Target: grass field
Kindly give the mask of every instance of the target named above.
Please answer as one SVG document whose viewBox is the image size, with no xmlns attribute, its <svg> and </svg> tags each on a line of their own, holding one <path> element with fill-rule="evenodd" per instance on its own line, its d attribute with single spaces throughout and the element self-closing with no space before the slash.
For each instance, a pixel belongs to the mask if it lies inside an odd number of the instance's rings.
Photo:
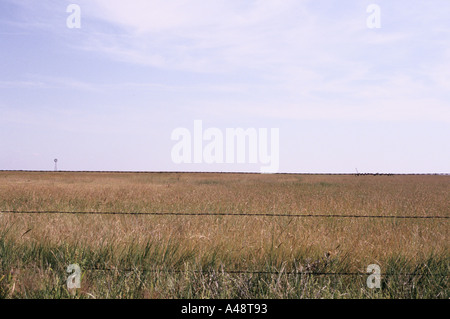
<svg viewBox="0 0 450 319">
<path fill-rule="evenodd" d="M 449 298 L 450 257 L 449 252 L 449 219 L 335 218 L 311 218 L 256 216 L 173 216 L 22 214 L 0 213 L 0 298 L 410 298 Z M 191 173 L 82 173 L 0 172 L 0 211 L 53 211 L 211 213 L 325 214 L 407 216 L 450 216 L 450 176 L 419 176 L 283 175 Z M 66 289 L 67 269 L 68 264 L 79 264 L 82 270 L 81 288 L 73 295 Z M 368 264 L 378 264 L 383 274 L 381 289 L 367 289 L 365 272 Z M 233 273 L 242 270 L 268 273 Z M 333 275 L 329 273 L 358 273 L 362 274 Z"/>
</svg>

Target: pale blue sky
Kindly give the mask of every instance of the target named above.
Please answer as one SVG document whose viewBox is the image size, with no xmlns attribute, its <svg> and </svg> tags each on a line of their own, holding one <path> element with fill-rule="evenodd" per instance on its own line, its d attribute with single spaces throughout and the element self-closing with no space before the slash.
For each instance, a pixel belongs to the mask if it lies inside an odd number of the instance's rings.
<svg viewBox="0 0 450 319">
<path fill-rule="evenodd" d="M 411 173 L 450 173 L 450 0 L 347 1 L 337 0 L 286 0 L 282 1 L 194 0 L 137 0 L 133 1 L 105 0 L 56 1 L 2 0 L 0 5 L 0 169 L 52 170 L 54 158 L 58 158 L 60 170 L 229 171 L 260 171 L 258 164 L 174 164 L 171 159 L 171 132 L 178 127 L 193 128 L 194 120 L 203 120 L 204 127 L 231 128 L 280 128 L 280 172 L 325 173 L 382 172 Z M 81 29 L 70 29 L 66 27 L 67 7 L 71 2 L 81 6 Z M 377 3 L 381 9 L 381 29 L 367 29 L 367 5 Z"/>
</svg>

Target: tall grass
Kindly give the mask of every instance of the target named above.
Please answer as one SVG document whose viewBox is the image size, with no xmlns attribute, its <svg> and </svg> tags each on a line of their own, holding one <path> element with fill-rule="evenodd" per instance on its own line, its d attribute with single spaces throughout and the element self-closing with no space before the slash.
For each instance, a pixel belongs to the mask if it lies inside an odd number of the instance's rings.
<svg viewBox="0 0 450 319">
<path fill-rule="evenodd" d="M 66 287 L 66 267 L 76 262 L 83 270 L 82 287 L 76 296 L 80 298 L 449 298 L 449 225 L 447 220 L 303 218 L 250 216 L 178 216 L 28 215 L 0 214 L 0 298 L 72 298 Z M 21 211 L 36 210 L 87 211 L 241 213 L 322 213 L 360 215 L 402 215 L 449 216 L 449 176 L 327 176 L 218 174 L 178 174 L 24 173 L 0 172 L 0 211 L 15 210 Z M 378 264 L 386 275 L 382 279 L 382 288 L 373 290 L 366 288 L 367 275 L 326 275 L 318 273 L 363 273 L 369 264 Z M 271 273 L 231 273 L 239 270 L 258 271 Z"/>
</svg>

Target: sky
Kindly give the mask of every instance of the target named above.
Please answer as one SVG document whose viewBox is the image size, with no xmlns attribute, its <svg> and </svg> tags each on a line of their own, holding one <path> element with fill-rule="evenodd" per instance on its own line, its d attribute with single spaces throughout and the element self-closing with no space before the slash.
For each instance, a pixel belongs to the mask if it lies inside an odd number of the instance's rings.
<svg viewBox="0 0 450 319">
<path fill-rule="evenodd" d="M 204 129 L 213 128 L 224 133 L 230 128 L 279 129 L 279 172 L 286 173 L 420 173 L 450 173 L 450 0 L 347 1 L 339 0 L 164 0 L 81 0 L 63 1 L 1 0 L 0 6 L 0 170 L 54 170 L 54 158 L 58 158 L 58 170 L 260 172 L 261 163 L 175 163 L 171 152 L 177 143 L 171 135 L 178 128 L 185 128 L 194 135 L 194 121 L 201 121 Z M 72 3 L 80 6 L 80 28 L 68 28 L 68 20 L 75 21 L 67 9 Z M 380 28 L 370 28 L 367 20 L 374 13 L 367 8 L 375 3 L 380 10 Z"/>
</svg>

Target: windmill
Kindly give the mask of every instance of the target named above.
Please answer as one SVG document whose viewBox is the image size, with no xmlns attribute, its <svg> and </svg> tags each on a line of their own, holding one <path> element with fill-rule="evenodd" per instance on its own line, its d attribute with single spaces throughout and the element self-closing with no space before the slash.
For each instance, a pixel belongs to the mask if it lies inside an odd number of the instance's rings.
<svg viewBox="0 0 450 319">
<path fill-rule="evenodd" d="M 54 170 L 56 173 L 57 169 L 57 165 L 58 159 L 54 159 L 55 167 L 54 165 Z"/>
</svg>

